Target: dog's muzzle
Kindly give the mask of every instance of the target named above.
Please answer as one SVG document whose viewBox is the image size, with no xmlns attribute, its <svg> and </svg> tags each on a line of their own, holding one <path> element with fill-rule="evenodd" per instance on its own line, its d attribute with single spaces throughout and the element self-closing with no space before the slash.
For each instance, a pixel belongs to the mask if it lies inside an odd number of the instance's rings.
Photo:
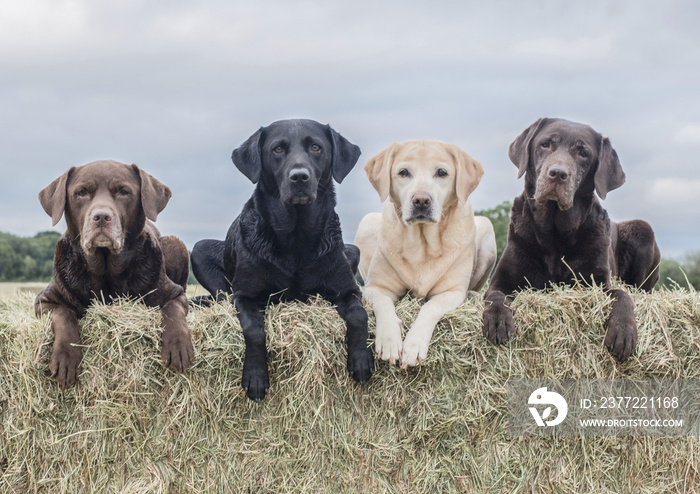
<svg viewBox="0 0 700 494">
<path fill-rule="evenodd" d="M 118 254 L 121 250 L 123 246 L 122 229 L 117 217 L 113 211 L 105 208 L 94 209 L 86 216 L 81 235 L 81 245 L 84 251 L 91 254 L 98 248 L 102 247 L 107 248 L 113 253 Z"/>
<path fill-rule="evenodd" d="M 560 210 L 566 210 L 572 207 L 575 190 L 574 178 L 570 167 L 560 163 L 554 163 L 541 171 L 536 184 L 535 200 L 539 203 L 545 203 L 548 201 L 556 201 Z"/>
<path fill-rule="evenodd" d="M 298 194 L 291 197 L 287 202 L 287 204 L 298 205 L 306 205 L 310 204 L 315 201 L 316 197 L 315 195 L 310 195 Z"/>
<path fill-rule="evenodd" d="M 411 213 L 407 221 L 416 222 L 434 222 L 432 211 L 433 210 L 432 199 L 429 193 L 417 192 L 411 197 Z"/>
<path fill-rule="evenodd" d="M 295 205 L 307 205 L 315 201 L 317 196 L 315 192 L 315 180 L 312 179 L 310 171 L 306 168 L 300 167 L 295 167 L 289 171 L 286 189 L 287 189 L 284 200 L 285 203 Z"/>
</svg>

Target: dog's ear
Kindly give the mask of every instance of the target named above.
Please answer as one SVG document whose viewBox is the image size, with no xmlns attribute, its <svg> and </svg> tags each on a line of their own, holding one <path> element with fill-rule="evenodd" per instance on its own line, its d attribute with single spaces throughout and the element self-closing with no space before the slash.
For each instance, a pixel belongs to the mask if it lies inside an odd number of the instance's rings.
<svg viewBox="0 0 700 494">
<path fill-rule="evenodd" d="M 361 153 L 360 149 L 357 145 L 353 144 L 328 125 L 327 128 L 330 134 L 333 148 L 332 157 L 332 174 L 337 183 L 341 183 L 357 162 Z"/>
<path fill-rule="evenodd" d="M 60 221 L 65 209 L 67 186 L 70 176 L 76 167 L 72 167 L 42 190 L 40 192 L 38 196 L 41 204 L 46 213 L 51 216 L 54 227 Z"/>
<path fill-rule="evenodd" d="M 526 171 L 529 165 L 530 157 L 530 148 L 531 142 L 544 123 L 551 119 L 546 118 L 540 118 L 521 133 L 509 146 L 509 158 L 518 169 L 518 178 L 520 178 Z"/>
<path fill-rule="evenodd" d="M 140 176 L 141 190 L 141 202 L 144 213 L 147 218 L 152 221 L 156 221 L 158 215 L 166 206 L 172 195 L 171 189 L 146 172 L 141 169 L 136 165 L 132 164 L 132 168 Z"/>
<path fill-rule="evenodd" d="M 391 173 L 391 169 L 394 157 L 398 149 L 398 145 L 395 142 L 369 159 L 365 165 L 364 169 L 371 183 L 379 194 L 382 203 L 386 200 L 390 191 Z"/>
<path fill-rule="evenodd" d="M 601 136 L 601 142 L 598 157 L 598 167 L 595 173 L 594 179 L 596 191 L 601 199 L 605 199 L 608 192 L 617 188 L 624 184 L 625 180 L 625 175 L 620 163 L 617 153 L 610 143 L 609 139 Z"/>
<path fill-rule="evenodd" d="M 455 145 L 447 145 L 447 149 L 454 159 L 456 177 L 455 178 L 455 189 L 457 197 L 460 203 L 464 203 L 480 182 L 484 172 L 481 164 L 462 149 Z"/>
<path fill-rule="evenodd" d="M 252 135 L 240 146 L 234 150 L 231 157 L 234 164 L 253 184 L 257 183 L 260 177 L 262 166 L 262 162 L 260 150 L 260 140 L 265 127 L 262 127 Z"/>
</svg>

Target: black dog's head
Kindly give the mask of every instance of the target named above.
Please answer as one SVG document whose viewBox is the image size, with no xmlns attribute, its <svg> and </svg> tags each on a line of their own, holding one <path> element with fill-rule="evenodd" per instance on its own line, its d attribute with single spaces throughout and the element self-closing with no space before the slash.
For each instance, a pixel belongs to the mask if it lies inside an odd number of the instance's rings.
<svg viewBox="0 0 700 494">
<path fill-rule="evenodd" d="M 590 126 L 561 119 L 541 118 L 524 131 L 509 147 L 509 157 L 519 170 L 518 179 L 527 171 L 526 182 L 526 189 L 531 197 L 538 203 L 542 204 L 554 200 L 562 211 L 572 207 L 576 195 L 592 195 L 594 188 L 602 200 L 606 198 L 606 193 L 621 186 L 625 180 L 625 176 L 616 153 L 609 140 L 593 130 Z"/>
<path fill-rule="evenodd" d="M 237 168 L 254 183 L 260 182 L 267 191 L 289 205 L 306 205 L 312 203 L 317 197 L 320 187 L 327 187 L 331 180 L 331 175 L 339 184 L 355 165 L 360 155 L 359 147 L 351 143 L 328 125 L 324 125 L 312 120 L 281 120 L 261 128 L 243 144 L 233 152 L 232 159 Z"/>
</svg>

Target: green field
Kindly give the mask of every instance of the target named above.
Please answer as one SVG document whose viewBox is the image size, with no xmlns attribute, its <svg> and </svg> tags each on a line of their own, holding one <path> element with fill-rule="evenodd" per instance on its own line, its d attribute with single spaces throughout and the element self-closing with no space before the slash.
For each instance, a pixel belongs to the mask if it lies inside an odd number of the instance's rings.
<svg viewBox="0 0 700 494">
<path fill-rule="evenodd" d="M 47 283 L 41 282 L 20 282 L 16 283 L 12 282 L 0 282 L 0 297 L 10 296 L 15 294 L 19 291 L 37 293 L 47 285 Z M 187 293 L 188 297 L 192 297 L 209 294 L 206 290 L 199 285 L 188 285 Z"/>
<path fill-rule="evenodd" d="M 43 288 L 47 285 L 47 283 L 39 282 L 2 282 L 0 285 L 0 297 L 10 296 L 13 295 L 19 291 L 23 291 L 28 292 L 37 293 Z"/>
</svg>

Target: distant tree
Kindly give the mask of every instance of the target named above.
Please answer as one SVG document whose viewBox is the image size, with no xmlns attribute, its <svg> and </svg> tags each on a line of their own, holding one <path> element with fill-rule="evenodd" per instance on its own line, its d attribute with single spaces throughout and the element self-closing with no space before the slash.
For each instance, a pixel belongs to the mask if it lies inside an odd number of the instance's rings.
<svg viewBox="0 0 700 494">
<path fill-rule="evenodd" d="M 671 288 L 677 284 L 685 287 L 684 277 L 681 265 L 678 261 L 671 259 L 663 259 L 662 257 L 659 267 L 659 281 L 656 287 L 664 287 Z"/>
<path fill-rule="evenodd" d="M 22 266 L 22 261 L 15 251 L 11 241 L 3 236 L 0 236 L 0 281 L 15 281 L 21 276 Z"/>
<path fill-rule="evenodd" d="M 490 209 L 488 209 L 475 211 L 475 215 L 484 216 L 490 219 L 493 225 L 496 238 L 498 257 L 499 261 L 506 245 L 510 218 L 510 213 L 512 206 L 512 201 L 505 201 Z"/>
<path fill-rule="evenodd" d="M 190 261 L 189 268 L 188 285 L 195 285 L 199 284 L 199 283 L 195 277 L 193 272 L 192 269 L 192 265 Z"/>
<path fill-rule="evenodd" d="M 686 254 L 682 263 L 682 266 L 688 281 L 696 290 L 700 290 L 700 251 L 694 251 Z"/>
<path fill-rule="evenodd" d="M 21 237 L 7 233 L 0 232 L 0 281 L 46 281 L 51 278 L 53 267 L 53 258 L 57 241 L 62 236 L 58 232 L 48 231 L 39 233 L 33 237 Z"/>
<path fill-rule="evenodd" d="M 686 254 L 681 262 L 671 259 L 662 259 L 660 263 L 660 278 L 657 287 L 662 287 L 672 288 L 678 285 L 685 288 L 693 287 L 696 290 L 700 290 L 700 251 L 694 251 Z"/>
</svg>

